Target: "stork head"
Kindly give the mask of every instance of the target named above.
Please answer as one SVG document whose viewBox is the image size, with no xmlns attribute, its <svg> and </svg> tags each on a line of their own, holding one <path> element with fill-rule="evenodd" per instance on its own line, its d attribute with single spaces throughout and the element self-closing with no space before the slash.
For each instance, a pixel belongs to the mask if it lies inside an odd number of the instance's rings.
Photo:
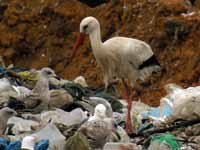
<svg viewBox="0 0 200 150">
<path fill-rule="evenodd" d="M 45 67 L 40 70 L 40 75 L 48 79 L 51 78 L 53 78 L 60 79 L 51 68 Z"/>
<path fill-rule="evenodd" d="M 83 44 L 84 40 L 85 34 L 90 34 L 92 33 L 99 28 L 100 28 L 100 25 L 97 19 L 93 17 L 89 16 L 91 17 L 87 17 L 82 20 L 80 24 L 80 32 L 77 38 L 77 40 L 73 48 L 73 51 L 72 58 L 75 56 L 76 52 L 81 45 Z"/>
<path fill-rule="evenodd" d="M 91 17 L 87 17 L 82 20 L 80 24 L 80 33 L 85 34 L 90 34 L 98 28 L 99 28 L 99 25 L 100 27 L 98 20 L 96 18 L 89 16 Z"/>
</svg>

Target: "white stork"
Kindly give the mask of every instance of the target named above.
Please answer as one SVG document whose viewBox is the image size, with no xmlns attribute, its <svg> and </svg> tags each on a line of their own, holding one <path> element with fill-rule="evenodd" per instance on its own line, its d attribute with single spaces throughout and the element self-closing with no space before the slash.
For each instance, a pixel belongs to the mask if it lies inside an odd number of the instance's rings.
<svg viewBox="0 0 200 150">
<path fill-rule="evenodd" d="M 149 45 L 143 41 L 131 38 L 123 37 L 114 37 L 104 42 L 102 42 L 101 38 L 100 25 L 97 19 L 93 17 L 86 17 L 81 21 L 80 26 L 80 34 L 74 47 L 72 57 L 74 57 L 76 52 L 80 45 L 82 45 L 84 40 L 84 35 L 87 34 L 89 35 L 90 41 L 94 55 L 98 64 L 100 65 L 103 71 L 104 75 L 104 81 L 106 89 L 108 84 L 112 82 L 113 78 L 118 77 L 116 78 L 122 79 L 123 84 L 125 88 L 126 93 L 126 97 L 128 105 L 128 112 L 126 124 L 126 128 L 127 132 L 133 132 L 131 121 L 131 117 L 130 113 L 132 105 L 132 100 L 130 96 L 130 91 L 126 82 L 127 79 L 132 87 L 133 87 L 137 79 L 143 80 L 149 76 L 154 72 L 160 70 L 160 66 Z"/>
</svg>

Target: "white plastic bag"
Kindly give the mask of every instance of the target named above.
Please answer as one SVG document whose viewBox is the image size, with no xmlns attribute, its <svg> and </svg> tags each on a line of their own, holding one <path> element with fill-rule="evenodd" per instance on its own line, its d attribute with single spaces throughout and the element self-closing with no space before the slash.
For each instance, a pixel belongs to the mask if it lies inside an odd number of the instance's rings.
<svg viewBox="0 0 200 150">
<path fill-rule="evenodd" d="M 8 124 L 14 124 L 13 129 L 12 127 L 12 132 L 16 135 L 18 135 L 25 132 L 29 132 L 32 131 L 32 127 L 36 127 L 39 126 L 39 122 L 34 121 L 30 120 L 26 120 L 18 117 L 11 117 L 8 121 L 7 125 Z"/>
<path fill-rule="evenodd" d="M 54 110 L 56 111 L 51 111 L 45 112 L 41 114 L 41 118 L 42 122 L 46 124 L 50 121 L 52 122 L 50 123 L 55 123 L 62 124 L 68 126 L 69 126 L 82 123 L 86 118 L 87 120 L 87 116 L 85 112 L 84 112 L 79 108 L 77 108 L 70 112 L 66 112 L 66 111 L 59 109 Z"/>
<path fill-rule="evenodd" d="M 66 139 L 61 133 L 58 129 L 53 123 L 50 123 L 48 124 L 42 129 L 36 133 L 35 133 L 30 136 L 33 136 L 37 138 L 37 141 L 44 140 L 49 140 L 49 150 L 66 150 L 64 149 L 66 141 L 64 140 Z"/>
</svg>

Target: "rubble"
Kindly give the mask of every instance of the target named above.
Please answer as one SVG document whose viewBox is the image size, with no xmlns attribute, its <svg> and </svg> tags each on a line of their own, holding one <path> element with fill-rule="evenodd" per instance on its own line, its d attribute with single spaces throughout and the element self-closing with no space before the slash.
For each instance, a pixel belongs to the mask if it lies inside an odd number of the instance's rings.
<svg viewBox="0 0 200 150">
<path fill-rule="evenodd" d="M 160 102 L 160 106 L 156 107 L 149 106 L 139 101 L 134 101 L 131 113 L 135 133 L 131 133 L 127 134 L 125 130 L 125 118 L 127 111 L 125 100 L 119 98 L 112 88 L 107 91 L 100 89 L 91 89 L 82 76 L 80 79 L 86 83 L 83 84 L 63 79 L 58 80 L 56 79 L 48 80 L 49 84 L 47 88 L 50 93 L 50 99 L 41 110 L 35 112 L 36 105 L 31 108 L 26 105 L 26 101 L 30 101 L 28 94 L 20 95 L 20 92 L 26 93 L 25 91 L 32 92 L 40 77 L 34 78 L 35 85 L 30 88 L 30 86 L 24 86 L 27 84 L 32 84 L 32 78 L 26 78 L 26 83 L 24 85 L 25 77 L 13 76 L 15 74 L 28 74 L 34 70 L 24 70 L 12 71 L 12 75 L 5 70 L 6 77 L 1 79 L 2 87 L 0 87 L 1 92 L 7 97 L 7 100 L 1 100 L 2 106 L 1 112 L 7 106 L 12 106 L 14 114 L 8 117 L 5 121 L 5 132 L 2 132 L 1 139 L 11 141 L 4 144 L 4 148 L 16 144 L 16 146 L 32 150 L 42 146 L 44 150 L 48 149 L 50 150 L 83 149 L 88 150 L 93 149 L 106 150 L 111 149 L 115 150 L 119 149 L 137 149 L 160 150 L 197 149 L 199 146 L 199 137 L 200 133 L 199 127 L 200 123 L 199 106 L 200 86 L 184 88 L 175 84 L 168 84 L 164 86 L 167 95 L 161 98 Z M 23 102 L 18 98 L 23 98 Z M 23 104 L 23 108 L 18 107 Z M 34 72 L 40 72 L 38 69 Z M 10 94 L 10 92 L 15 94 Z"/>
</svg>

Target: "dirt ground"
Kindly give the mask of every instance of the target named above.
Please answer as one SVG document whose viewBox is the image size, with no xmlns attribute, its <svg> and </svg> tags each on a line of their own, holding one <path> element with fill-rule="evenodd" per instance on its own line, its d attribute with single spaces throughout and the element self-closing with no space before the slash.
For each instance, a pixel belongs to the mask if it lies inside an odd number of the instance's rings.
<svg viewBox="0 0 200 150">
<path fill-rule="evenodd" d="M 139 96 L 142 101 L 154 106 L 159 105 L 159 100 L 165 93 L 163 87 L 165 84 L 173 82 L 185 87 L 199 85 L 200 81 L 200 44 L 199 40 L 200 34 L 200 0 L 128 0 L 124 1 L 116 0 L 111 0 L 103 4 L 92 8 L 85 4 L 83 0 L 80 2 L 76 0 L 36 0 L 32 1 L 28 0 L 2 0 L 0 4 L 0 55 L 4 58 L 6 65 L 13 64 L 19 67 L 32 68 L 41 68 L 44 66 L 49 66 L 57 71 L 55 72 L 63 78 L 71 80 L 80 75 L 84 76 L 90 86 L 97 87 L 103 85 L 101 69 L 96 63 L 87 37 L 85 44 L 80 49 L 74 60 L 70 63 L 68 58 L 72 51 L 73 45 L 76 39 L 76 33 L 79 29 L 79 24 L 82 19 L 87 16 L 94 16 L 100 21 L 103 41 L 111 37 L 119 35 L 140 39 L 150 44 L 163 69 L 162 75 L 151 78 L 144 83 L 140 83 L 141 87 L 137 90 L 141 92 Z M 126 9 L 122 9 L 125 4 Z"/>
</svg>

